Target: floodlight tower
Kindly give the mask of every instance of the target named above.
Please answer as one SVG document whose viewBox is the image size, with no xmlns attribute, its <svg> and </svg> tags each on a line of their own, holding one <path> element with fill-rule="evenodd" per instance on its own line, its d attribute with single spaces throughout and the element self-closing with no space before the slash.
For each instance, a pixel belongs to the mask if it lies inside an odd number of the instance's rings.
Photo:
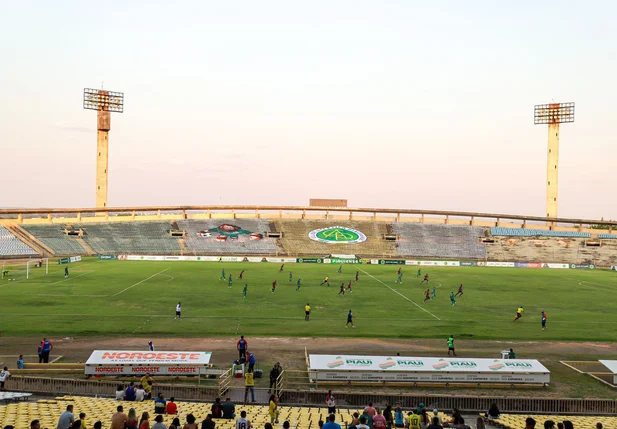
<svg viewBox="0 0 617 429">
<path fill-rule="evenodd" d="M 546 216 L 550 218 L 556 218 L 558 214 L 558 168 L 559 146 L 559 129 L 560 123 L 569 123 L 574 122 L 575 103 L 550 103 L 552 104 L 535 105 L 534 110 L 534 124 L 548 124 L 548 144 L 547 167 Z"/>
<path fill-rule="evenodd" d="M 124 94 L 122 93 L 96 89 L 84 88 L 83 105 L 84 109 L 97 110 L 97 152 L 96 175 L 96 208 L 103 208 L 107 207 L 108 186 L 108 153 L 110 122 L 110 112 L 123 113 Z"/>
</svg>

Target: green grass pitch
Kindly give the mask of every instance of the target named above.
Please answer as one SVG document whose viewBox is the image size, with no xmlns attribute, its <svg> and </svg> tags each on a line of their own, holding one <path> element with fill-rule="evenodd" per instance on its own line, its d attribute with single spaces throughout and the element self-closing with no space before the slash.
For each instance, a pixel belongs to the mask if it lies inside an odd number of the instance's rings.
<svg viewBox="0 0 617 429">
<path fill-rule="evenodd" d="M 69 265 L 70 277 L 64 278 L 64 265 L 50 265 L 49 275 L 44 275 L 44 269 L 33 269 L 31 278 L 26 281 L 24 269 L 12 268 L 13 281 L 0 280 L 2 307 L 0 326 L 3 335 L 15 336 L 42 335 L 54 336 L 111 335 L 203 336 L 218 335 L 284 336 L 444 338 L 453 333 L 457 338 L 509 340 L 580 340 L 617 341 L 617 314 L 614 310 L 617 299 L 617 273 L 603 270 L 487 268 L 483 267 L 423 267 L 421 272 L 430 274 L 430 287 L 436 286 L 437 298 L 423 303 L 426 286 L 416 277 L 417 267 L 403 265 L 403 284 L 396 284 L 398 265 L 344 265 L 342 274 L 337 273 L 338 265 L 306 264 L 286 264 L 284 272 L 279 273 L 279 264 L 267 263 L 150 262 L 87 260 Z M 353 292 L 338 297 L 339 285 L 354 278 L 357 269 L 360 274 L 359 282 L 353 282 Z M 464 283 L 464 294 L 453 308 L 448 296 L 460 283 Z M 355 316 L 356 329 L 345 329 L 347 312 L 351 309 Z M 545 310 L 548 316 L 548 331 L 541 332 L 540 311 Z M 182 301 L 183 321 L 174 321 L 175 304 Z M 228 288 L 227 281 L 219 280 L 222 269 L 233 276 L 233 286 Z M 525 308 L 524 318 L 514 323 L 513 317 L 519 304 Z M 311 322 L 304 322 L 304 307 L 308 301 L 312 308 Z M 330 276 L 330 287 L 318 285 L 326 275 Z M 245 282 L 249 285 L 246 299 L 241 294 Z M 271 283 L 278 280 L 276 291 L 271 293 Z M 297 277 L 302 279 L 301 289 L 296 291 Z M 241 270 L 245 270 L 244 281 L 237 280 Z M 293 271 L 293 282 L 289 282 L 289 271 Z"/>
</svg>

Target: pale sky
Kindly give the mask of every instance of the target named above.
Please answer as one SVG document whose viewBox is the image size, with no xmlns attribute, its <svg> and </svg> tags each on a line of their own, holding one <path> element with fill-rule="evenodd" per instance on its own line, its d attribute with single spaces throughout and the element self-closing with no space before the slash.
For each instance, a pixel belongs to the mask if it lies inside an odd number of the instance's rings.
<svg viewBox="0 0 617 429">
<path fill-rule="evenodd" d="M 258 204 L 307 205 L 309 198 L 348 198 L 350 206 L 501 212 L 543 216 L 545 208 L 547 126 L 533 125 L 533 105 L 554 101 L 576 102 L 576 122 L 561 128 L 559 216 L 617 219 L 617 138 L 612 130 L 617 96 L 617 1 L 475 1 L 203 1 L 2 1 L 0 8 L 0 207 L 93 207 L 95 194 L 96 112 L 82 110 L 82 93 L 85 86 L 125 92 L 125 113 L 111 116 L 109 206 L 204 204 Z"/>
</svg>

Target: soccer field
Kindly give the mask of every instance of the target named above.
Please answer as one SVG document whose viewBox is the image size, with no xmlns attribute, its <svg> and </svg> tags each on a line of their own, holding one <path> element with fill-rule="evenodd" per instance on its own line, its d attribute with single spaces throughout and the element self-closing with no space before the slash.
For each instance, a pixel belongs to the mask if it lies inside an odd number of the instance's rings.
<svg viewBox="0 0 617 429">
<path fill-rule="evenodd" d="M 617 299 L 617 273 L 601 270 L 490 268 L 482 267 L 423 267 L 421 272 L 430 274 L 429 288 L 436 287 L 437 298 L 423 303 L 426 285 L 420 284 L 416 267 L 403 265 L 403 284 L 396 284 L 398 265 L 345 265 L 339 275 L 337 265 L 311 264 L 286 264 L 284 272 L 279 272 L 279 264 L 268 263 L 148 262 L 87 260 L 69 265 L 70 277 L 64 278 L 64 265 L 50 265 L 49 275 L 44 275 L 44 269 L 34 269 L 28 281 L 22 271 L 13 269 L 15 281 L 1 280 L 0 285 L 3 311 L 0 320 L 2 335 L 14 336 L 41 335 L 55 336 L 108 335 L 206 336 L 217 335 L 285 336 L 443 338 L 451 334 L 463 339 L 536 340 L 582 340 L 617 341 L 617 313 L 613 310 Z M 359 282 L 353 282 L 353 292 L 338 296 L 340 283 L 352 280 L 359 270 Z M 453 308 L 448 295 L 464 283 L 464 294 Z M 548 331 L 540 330 L 540 310 L 545 310 L 548 316 Z M 349 309 L 354 313 L 356 329 L 344 328 Z M 233 286 L 229 288 L 226 280 L 219 280 L 222 269 L 233 276 Z M 526 309 L 523 318 L 513 323 L 513 317 L 519 304 Z M 304 322 L 304 307 L 308 301 L 312 307 L 311 322 Z M 182 302 L 182 321 L 174 321 L 175 304 Z M 330 287 L 320 284 L 325 276 L 330 276 Z M 247 297 L 243 299 L 242 290 L 245 283 L 249 285 Z M 278 280 L 276 291 L 271 293 L 271 283 Z M 241 270 L 245 270 L 244 281 L 237 280 Z M 299 276 L 302 286 L 297 292 L 296 281 Z M 293 271 L 293 281 L 289 282 L 289 271 Z"/>
</svg>

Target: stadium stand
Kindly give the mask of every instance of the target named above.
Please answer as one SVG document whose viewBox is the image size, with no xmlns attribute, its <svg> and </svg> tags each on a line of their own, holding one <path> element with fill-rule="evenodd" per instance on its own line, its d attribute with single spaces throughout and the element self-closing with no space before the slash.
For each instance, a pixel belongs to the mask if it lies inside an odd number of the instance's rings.
<svg viewBox="0 0 617 429">
<path fill-rule="evenodd" d="M 56 255 L 82 255 L 86 253 L 86 250 L 77 241 L 75 237 L 68 236 L 63 232 L 66 228 L 66 225 L 62 224 L 32 225 L 26 225 L 22 225 L 22 228 L 53 250 Z"/>
<path fill-rule="evenodd" d="M 111 253 L 156 254 L 179 254 L 181 249 L 176 239 L 169 236 L 169 231 L 172 227 L 170 221 L 149 221 L 145 222 L 124 222 L 102 223 L 75 224 L 74 228 L 84 230 L 83 240 L 96 252 L 100 254 Z"/>
<path fill-rule="evenodd" d="M 617 418 L 610 416 L 584 416 L 562 415 L 536 415 L 514 414 L 501 414 L 499 419 L 486 419 L 489 423 L 497 427 L 508 429 L 518 429 L 526 427 L 525 423 L 526 417 L 532 417 L 536 422 L 536 427 L 540 428 L 544 427 L 543 423 L 548 420 L 552 420 L 556 426 L 558 422 L 571 421 L 574 428 L 596 428 L 596 423 L 602 423 L 604 428 L 617 428 Z"/>
<path fill-rule="evenodd" d="M 284 234 L 279 242 L 288 255 L 297 256 L 297 255 L 316 256 L 335 254 L 353 254 L 361 256 L 376 256 L 389 257 L 396 256 L 396 247 L 394 242 L 390 242 L 383 239 L 384 235 L 391 233 L 391 227 L 390 223 L 380 222 L 329 220 L 275 220 L 274 223 L 276 230 Z M 309 238 L 309 232 L 317 229 L 338 226 L 355 229 L 365 234 L 367 238 L 365 242 L 357 244 L 334 244 L 317 242 Z"/>
<path fill-rule="evenodd" d="M 177 222 L 178 227 L 186 232 L 184 239 L 189 250 L 196 254 L 251 254 L 268 255 L 280 253 L 275 239 L 266 237 L 266 232 L 272 232 L 270 222 L 263 219 L 210 219 L 208 220 L 183 220 Z M 224 224 L 239 228 L 239 230 L 234 229 L 220 229 Z M 225 236 L 225 240 L 217 239 L 221 235 Z"/>
<path fill-rule="evenodd" d="M 399 235 L 398 252 L 401 256 L 450 258 L 473 259 L 485 259 L 487 254 L 486 246 L 479 239 L 484 236 L 484 228 L 459 225 L 451 225 L 423 223 L 395 222 L 392 226 L 393 233 Z"/>
<path fill-rule="evenodd" d="M 69 404 L 73 404 L 75 419 L 82 412 L 86 413 L 87 428 L 91 428 L 96 421 L 101 420 L 103 428 L 110 428 L 111 418 L 118 405 L 122 405 L 126 414 L 131 407 L 136 409 L 138 419 L 144 411 L 150 414 L 150 424 L 153 425 L 155 415 L 153 401 L 136 402 L 118 401 L 103 398 L 75 397 L 66 396 L 57 398 L 53 400 L 40 400 L 36 403 L 26 402 L 12 403 L 5 406 L 0 406 L 0 422 L 2 426 L 11 425 L 17 428 L 28 428 L 32 420 L 39 419 L 41 428 L 55 428 L 59 417 Z M 313 407 L 299 407 L 279 406 L 279 425 L 288 420 L 292 429 L 317 429 L 319 420 L 325 420 L 327 415 L 327 408 Z M 178 415 L 164 415 L 164 423 L 168 426 L 176 416 L 183 425 L 186 421 L 186 415 L 190 413 L 196 416 L 198 427 L 201 427 L 201 422 L 211 411 L 211 404 L 200 402 L 182 402 L 176 401 L 178 408 Z M 236 413 L 238 418 L 241 411 L 245 411 L 254 428 L 263 428 L 265 423 L 270 421 L 268 406 L 236 404 Z M 346 409 L 337 409 L 336 421 L 345 427 L 352 421 L 353 412 L 362 410 Z M 217 429 L 235 429 L 235 420 L 215 419 Z M 442 419 L 446 418 L 445 414 L 439 414 Z"/>
<path fill-rule="evenodd" d="M 591 234 L 587 232 L 569 231 L 562 231 L 546 230 L 522 228 L 491 227 L 491 235 L 496 236 L 517 236 L 530 237 L 535 236 L 558 237 L 581 238 L 590 238 Z"/>
<path fill-rule="evenodd" d="M 3 226 L 0 226 L 0 256 L 28 256 L 39 255 L 36 251 L 24 243 Z"/>
<path fill-rule="evenodd" d="M 611 234 L 598 234 L 598 238 L 601 239 L 617 239 L 617 235 Z"/>
</svg>

